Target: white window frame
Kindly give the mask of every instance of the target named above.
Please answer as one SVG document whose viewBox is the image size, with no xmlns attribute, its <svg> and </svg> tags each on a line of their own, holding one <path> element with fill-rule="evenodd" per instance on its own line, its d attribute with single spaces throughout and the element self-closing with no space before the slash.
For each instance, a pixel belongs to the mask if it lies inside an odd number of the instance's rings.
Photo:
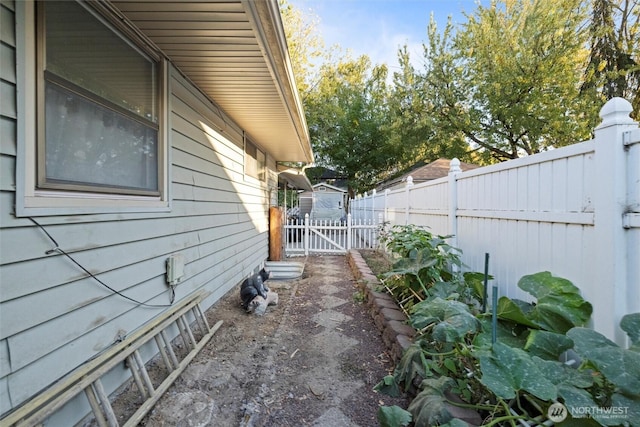
<svg viewBox="0 0 640 427">
<path fill-rule="evenodd" d="M 168 63 L 163 57 L 159 57 L 160 84 L 158 146 L 158 155 L 163 157 L 158 166 L 160 196 L 128 195 L 124 194 L 41 189 L 37 187 L 38 182 L 37 171 L 38 160 L 37 153 L 37 76 L 37 31 L 35 1 L 16 1 L 16 39 L 18 51 L 17 60 L 17 139 L 16 182 L 16 216 L 21 217 L 35 216 L 143 212 L 166 212 L 171 210 L 169 154 L 169 88 Z M 146 46 L 139 46 L 144 50 Z"/>
<path fill-rule="evenodd" d="M 245 133 L 243 137 L 244 170 L 245 180 L 254 180 L 262 183 L 266 183 L 266 174 L 267 166 L 266 162 L 267 156 L 265 152 L 256 144 L 248 138 Z M 249 143 L 256 151 L 256 155 L 255 159 L 248 154 L 247 150 Z M 254 172 L 249 164 L 255 164 L 256 171 Z"/>
</svg>

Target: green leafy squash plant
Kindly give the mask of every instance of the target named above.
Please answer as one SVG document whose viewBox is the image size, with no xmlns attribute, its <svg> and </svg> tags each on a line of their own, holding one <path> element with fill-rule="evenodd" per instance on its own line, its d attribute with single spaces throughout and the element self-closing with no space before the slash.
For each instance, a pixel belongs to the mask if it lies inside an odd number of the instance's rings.
<svg viewBox="0 0 640 427">
<path fill-rule="evenodd" d="M 497 312 L 496 342 L 493 343 L 491 317 L 478 311 L 479 301 L 471 299 L 461 302 L 461 288 L 465 283 L 458 283 L 449 297 L 428 295 L 438 282 L 432 282 L 423 301 L 413 304 L 410 310 L 410 324 L 420 333 L 406 352 L 392 375 L 385 377 L 375 388 L 381 392 L 393 395 L 408 393 L 413 399 L 407 410 L 396 407 L 381 407 L 377 415 L 381 426 L 465 426 L 470 425 L 505 426 L 549 424 L 547 413 L 552 403 L 561 402 L 568 408 L 605 408 L 601 411 L 590 410 L 588 418 L 583 412 L 571 412 L 559 426 L 640 425 L 640 313 L 624 316 L 621 323 L 633 345 L 628 349 L 623 349 L 597 332 L 583 327 L 590 318 L 592 306 L 581 297 L 578 288 L 566 279 L 554 277 L 548 271 L 522 277 L 517 286 L 534 296 L 535 303 L 501 297 L 498 303 Z M 570 350 L 579 363 L 572 367 L 559 359 Z M 617 408 L 619 417 L 611 417 L 606 408 Z M 472 290 L 465 295 L 477 296 L 479 292 Z M 470 289 L 477 285 L 467 284 Z"/>
<path fill-rule="evenodd" d="M 470 272 L 460 273 L 463 264 L 460 258 L 461 251 L 447 243 L 448 236 L 434 235 L 425 228 L 414 225 L 395 225 L 389 230 L 384 230 L 381 234 L 381 242 L 393 258 L 393 264 L 390 271 L 382 274 L 381 278 L 387 289 L 404 308 L 408 310 L 416 304 L 427 299 L 436 297 L 449 298 L 454 294 L 459 298 L 466 300 L 479 298 L 482 293 L 482 274 Z"/>
</svg>

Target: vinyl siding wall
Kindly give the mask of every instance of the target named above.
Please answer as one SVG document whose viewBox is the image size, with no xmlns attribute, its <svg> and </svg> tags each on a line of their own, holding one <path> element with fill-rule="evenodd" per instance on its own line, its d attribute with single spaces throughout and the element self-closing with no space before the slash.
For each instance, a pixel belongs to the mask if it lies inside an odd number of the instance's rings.
<svg viewBox="0 0 640 427">
<path fill-rule="evenodd" d="M 202 305 L 206 309 L 263 263 L 268 255 L 268 206 L 276 193 L 277 175 L 270 169 L 266 183 L 244 176 L 242 132 L 175 70 L 170 69 L 169 170 L 171 205 L 170 212 L 103 214 L 40 217 L 36 218 L 68 253 L 107 284 L 130 297 L 149 304 L 168 304 L 170 296 L 165 276 L 165 261 L 171 254 L 182 253 L 186 260 L 184 280 L 176 288 L 176 301 L 200 289 L 210 293 Z M 14 217 L 17 140 L 15 10 L 13 1 L 1 0 L 1 53 L 0 202 L 0 417 L 93 356 L 108 348 L 119 335 L 130 333 L 163 312 L 165 308 L 140 307 L 103 287 L 59 254 L 44 254 L 54 246 L 44 233 L 28 219 Z M 105 385 L 112 391 L 129 375 L 123 370 L 112 373 Z M 226 124 L 224 134 L 216 133 L 222 120 Z M 276 162 L 268 156 L 267 163 L 274 170 Z"/>
</svg>

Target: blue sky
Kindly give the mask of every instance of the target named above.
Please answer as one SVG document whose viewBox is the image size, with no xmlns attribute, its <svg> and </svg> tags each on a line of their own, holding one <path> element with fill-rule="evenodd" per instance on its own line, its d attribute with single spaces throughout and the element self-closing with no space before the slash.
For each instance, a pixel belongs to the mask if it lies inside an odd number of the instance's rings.
<svg viewBox="0 0 640 427">
<path fill-rule="evenodd" d="M 477 0 L 289 0 L 290 4 L 306 13 L 310 11 L 320 18 L 319 31 L 327 46 L 338 44 L 344 49 L 350 49 L 354 57 L 366 53 L 375 64 L 386 62 L 392 72 L 397 66 L 397 48 L 407 43 L 414 66 L 422 55 L 422 44 L 426 39 L 426 29 L 432 12 L 439 27 L 443 28 L 450 14 L 454 23 L 466 22 L 463 12 L 472 13 L 476 7 Z"/>
</svg>

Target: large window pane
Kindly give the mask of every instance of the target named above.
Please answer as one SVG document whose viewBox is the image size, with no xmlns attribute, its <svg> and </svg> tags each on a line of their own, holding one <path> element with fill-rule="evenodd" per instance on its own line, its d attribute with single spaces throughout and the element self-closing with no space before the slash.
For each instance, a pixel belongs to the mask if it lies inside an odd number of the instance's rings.
<svg viewBox="0 0 640 427">
<path fill-rule="evenodd" d="M 39 187 L 45 188 L 129 194 L 158 195 L 160 191 L 159 101 L 161 93 L 158 80 L 159 64 L 130 42 L 120 33 L 74 1 L 39 2 L 40 22 L 45 31 L 41 44 L 41 77 L 39 94 L 43 97 L 38 107 L 45 127 L 39 128 Z"/>
<path fill-rule="evenodd" d="M 65 184 L 92 185 L 152 191 L 158 191 L 158 158 L 157 131 L 148 127 L 133 119 L 92 102 L 81 96 L 52 83 L 48 83 L 46 89 L 46 177 L 48 183 Z"/>
<path fill-rule="evenodd" d="M 46 70 L 75 84 L 121 107 L 155 123 L 158 121 L 157 102 L 157 68 L 155 62 L 148 58 L 82 7 L 73 1 L 43 2 L 46 9 L 45 29 L 46 41 Z"/>
</svg>

